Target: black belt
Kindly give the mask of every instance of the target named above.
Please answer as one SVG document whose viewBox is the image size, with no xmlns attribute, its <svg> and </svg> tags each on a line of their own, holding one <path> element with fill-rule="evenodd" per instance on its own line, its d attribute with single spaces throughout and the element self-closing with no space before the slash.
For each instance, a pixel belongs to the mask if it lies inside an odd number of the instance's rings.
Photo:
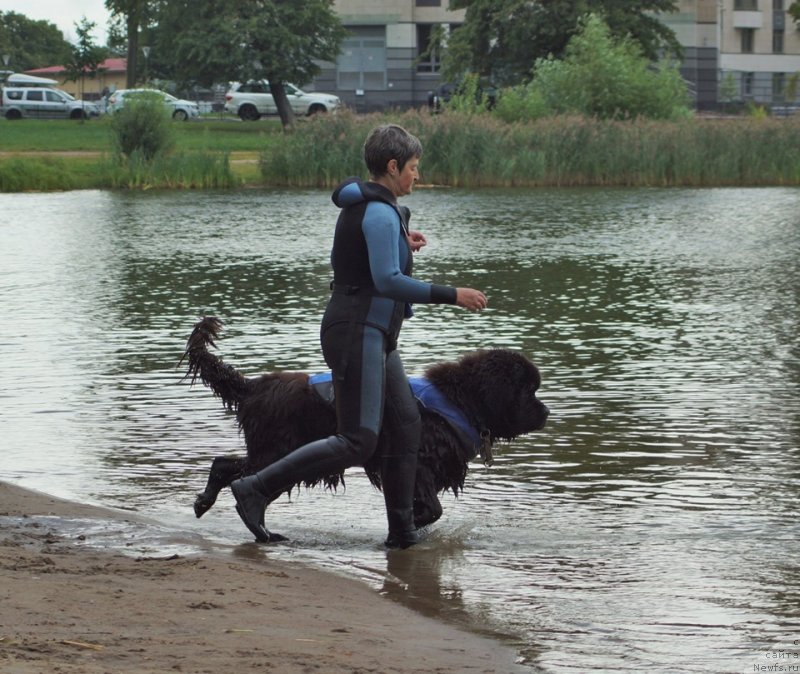
<svg viewBox="0 0 800 674">
<path fill-rule="evenodd" d="M 374 286 L 364 286 L 341 284 L 330 282 L 330 288 L 333 293 L 348 295 L 362 294 L 375 295 L 377 292 Z"/>
</svg>

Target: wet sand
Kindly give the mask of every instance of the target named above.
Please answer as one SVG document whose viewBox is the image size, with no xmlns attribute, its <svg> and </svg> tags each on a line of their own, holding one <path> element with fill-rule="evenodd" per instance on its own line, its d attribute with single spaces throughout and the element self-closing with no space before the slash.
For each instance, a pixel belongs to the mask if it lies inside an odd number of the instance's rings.
<svg viewBox="0 0 800 674">
<path fill-rule="evenodd" d="M 198 554 L 156 554 L 144 556 L 100 549 L 93 541 L 99 526 L 105 534 L 146 524 L 144 519 L 130 513 L 69 502 L 0 482 L 0 671 L 4 674 L 81 674 L 181 672 L 213 673 L 250 672 L 349 674 L 508 673 L 530 671 L 514 664 L 515 652 L 504 644 L 451 627 L 420 615 L 380 595 L 355 580 L 293 564 L 269 560 L 253 542 L 228 550 L 211 546 Z M 415 554 L 410 550 L 389 554 Z"/>
</svg>

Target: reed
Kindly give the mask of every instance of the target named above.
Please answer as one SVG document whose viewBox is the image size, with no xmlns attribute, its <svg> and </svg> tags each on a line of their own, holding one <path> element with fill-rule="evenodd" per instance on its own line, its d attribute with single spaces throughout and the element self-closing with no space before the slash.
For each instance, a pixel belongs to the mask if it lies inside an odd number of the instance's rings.
<svg viewBox="0 0 800 674">
<path fill-rule="evenodd" d="M 110 187 L 134 189 L 208 189 L 237 187 L 241 184 L 239 178 L 232 172 L 227 154 L 197 152 L 193 153 L 160 154 L 149 160 L 139 153 L 135 152 L 128 158 L 118 156 L 105 161 L 104 173 L 109 177 Z"/>
<path fill-rule="evenodd" d="M 800 177 L 800 119 L 756 118 L 655 120 L 604 120 L 573 116 L 553 116 L 522 123 L 507 123 L 490 114 L 462 114 L 451 112 L 432 116 L 423 110 L 394 114 L 357 116 L 349 113 L 317 119 L 300 126 L 261 155 L 260 164 L 263 180 L 271 185 L 330 187 L 347 175 L 364 175 L 361 147 L 371 127 L 392 120 L 420 137 L 425 149 L 422 164 L 422 182 L 463 187 L 563 186 L 642 186 L 799 185 Z"/>
<path fill-rule="evenodd" d="M 0 192 L 57 191 L 103 187 L 107 186 L 93 160 L 79 159 L 69 159 L 46 156 L 42 157 L 13 157 L 0 161 Z"/>
</svg>

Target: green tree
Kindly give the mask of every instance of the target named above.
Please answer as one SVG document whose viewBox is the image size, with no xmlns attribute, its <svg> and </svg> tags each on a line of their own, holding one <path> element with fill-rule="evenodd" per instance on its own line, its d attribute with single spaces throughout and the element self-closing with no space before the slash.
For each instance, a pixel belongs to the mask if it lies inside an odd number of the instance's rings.
<svg viewBox="0 0 800 674">
<path fill-rule="evenodd" d="M 465 69 L 490 78 L 498 85 L 518 84 L 531 78 L 531 65 L 538 59 L 552 55 L 557 58 L 562 55 L 571 37 L 578 32 L 580 18 L 592 12 L 603 19 L 615 37 L 628 36 L 638 44 L 646 57 L 656 60 L 663 51 L 681 54 L 681 48 L 673 32 L 658 18 L 657 14 L 677 11 L 677 0 L 537 0 L 450 0 L 450 9 L 466 9 L 465 22 L 450 38 L 443 65 L 444 76 L 454 81 Z"/>
<path fill-rule="evenodd" d="M 269 80 L 271 91 L 284 127 L 293 125 L 293 114 L 283 86 L 288 82 L 304 84 L 320 71 L 318 61 L 335 61 L 346 32 L 334 10 L 334 0 L 305 0 L 301 3 L 291 0 L 163 0 L 153 34 L 154 50 L 162 56 L 171 53 L 171 61 L 162 74 L 185 84 L 193 83 L 208 86 L 215 82 L 237 79 L 265 78 Z"/>
<path fill-rule="evenodd" d="M 790 14 L 797 25 L 798 30 L 800 30 L 800 1 L 794 1 L 789 7 L 787 11 Z"/>
<path fill-rule="evenodd" d="M 112 19 L 124 22 L 124 32 L 126 43 L 126 58 L 127 64 L 126 87 L 131 88 L 135 87 L 137 80 L 139 68 L 140 32 L 150 12 L 151 7 L 154 3 L 143 0 L 105 0 L 105 5 L 111 14 Z"/>
<path fill-rule="evenodd" d="M 0 53 L 9 55 L 9 70 L 22 71 L 55 65 L 62 65 L 69 59 L 70 45 L 56 25 L 48 21 L 31 19 L 20 13 L 9 11 L 0 13 Z"/>
<path fill-rule="evenodd" d="M 105 59 L 107 50 L 96 45 L 91 34 L 96 25 L 84 16 L 75 26 L 77 35 L 77 42 L 73 45 L 69 60 L 65 63 L 66 77 L 71 81 L 79 81 L 80 99 L 84 98 L 85 81 L 86 77 L 93 78 L 97 75 L 99 64 Z"/>
<path fill-rule="evenodd" d="M 558 113 L 572 112 L 600 118 L 627 118 L 641 116 L 653 118 L 674 118 L 689 115 L 689 97 L 685 84 L 676 66 L 663 61 L 655 70 L 638 43 L 627 37 L 615 39 L 608 27 L 600 17 L 590 15 L 581 22 L 580 32 L 570 40 L 562 59 L 558 60 L 552 57 L 537 60 L 534 69 L 534 78 L 528 86 L 532 94 L 544 101 L 548 110 Z"/>
<path fill-rule="evenodd" d="M 239 78 L 241 67 L 245 57 L 245 49 L 241 11 L 242 0 L 167 0 L 159 6 L 153 27 L 147 29 L 148 39 L 153 47 L 150 60 L 150 71 L 159 77 L 175 81 L 181 89 L 195 85 L 209 87 L 216 83 Z"/>
</svg>

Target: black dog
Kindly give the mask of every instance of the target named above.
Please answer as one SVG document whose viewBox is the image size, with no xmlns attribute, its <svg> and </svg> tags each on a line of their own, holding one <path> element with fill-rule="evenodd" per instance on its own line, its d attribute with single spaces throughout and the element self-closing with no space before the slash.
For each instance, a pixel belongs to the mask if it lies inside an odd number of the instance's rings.
<svg viewBox="0 0 800 674">
<path fill-rule="evenodd" d="M 489 349 L 466 354 L 457 361 L 437 364 L 427 369 L 424 379 L 410 379 L 420 402 L 422 433 L 415 486 L 414 513 L 415 526 L 422 527 L 436 521 L 443 514 L 438 493 L 448 489 L 457 495 L 463 488 L 469 462 L 481 452 L 485 462 L 491 463 L 491 447 L 497 439 L 509 440 L 544 427 L 549 410 L 535 395 L 540 383 L 540 374 L 535 365 L 522 354 L 503 349 Z M 198 519 L 212 507 L 220 491 L 242 476 L 254 473 L 308 442 L 336 434 L 336 422 L 330 382 L 317 383 L 307 374 L 299 372 L 276 372 L 249 379 L 208 351 L 223 325 L 217 318 L 205 317 L 195 325 L 182 360 L 188 360 L 187 376 L 193 384 L 198 377 L 219 397 L 227 408 L 236 412 L 240 430 L 244 433 L 247 457 L 218 457 L 213 460 L 205 491 L 197 496 L 194 507 Z M 391 438 L 381 433 L 375 455 L 363 466 L 372 484 L 380 489 L 380 455 L 390 446 Z M 343 474 L 336 474 L 320 480 L 326 487 L 334 489 L 343 481 Z"/>
</svg>

